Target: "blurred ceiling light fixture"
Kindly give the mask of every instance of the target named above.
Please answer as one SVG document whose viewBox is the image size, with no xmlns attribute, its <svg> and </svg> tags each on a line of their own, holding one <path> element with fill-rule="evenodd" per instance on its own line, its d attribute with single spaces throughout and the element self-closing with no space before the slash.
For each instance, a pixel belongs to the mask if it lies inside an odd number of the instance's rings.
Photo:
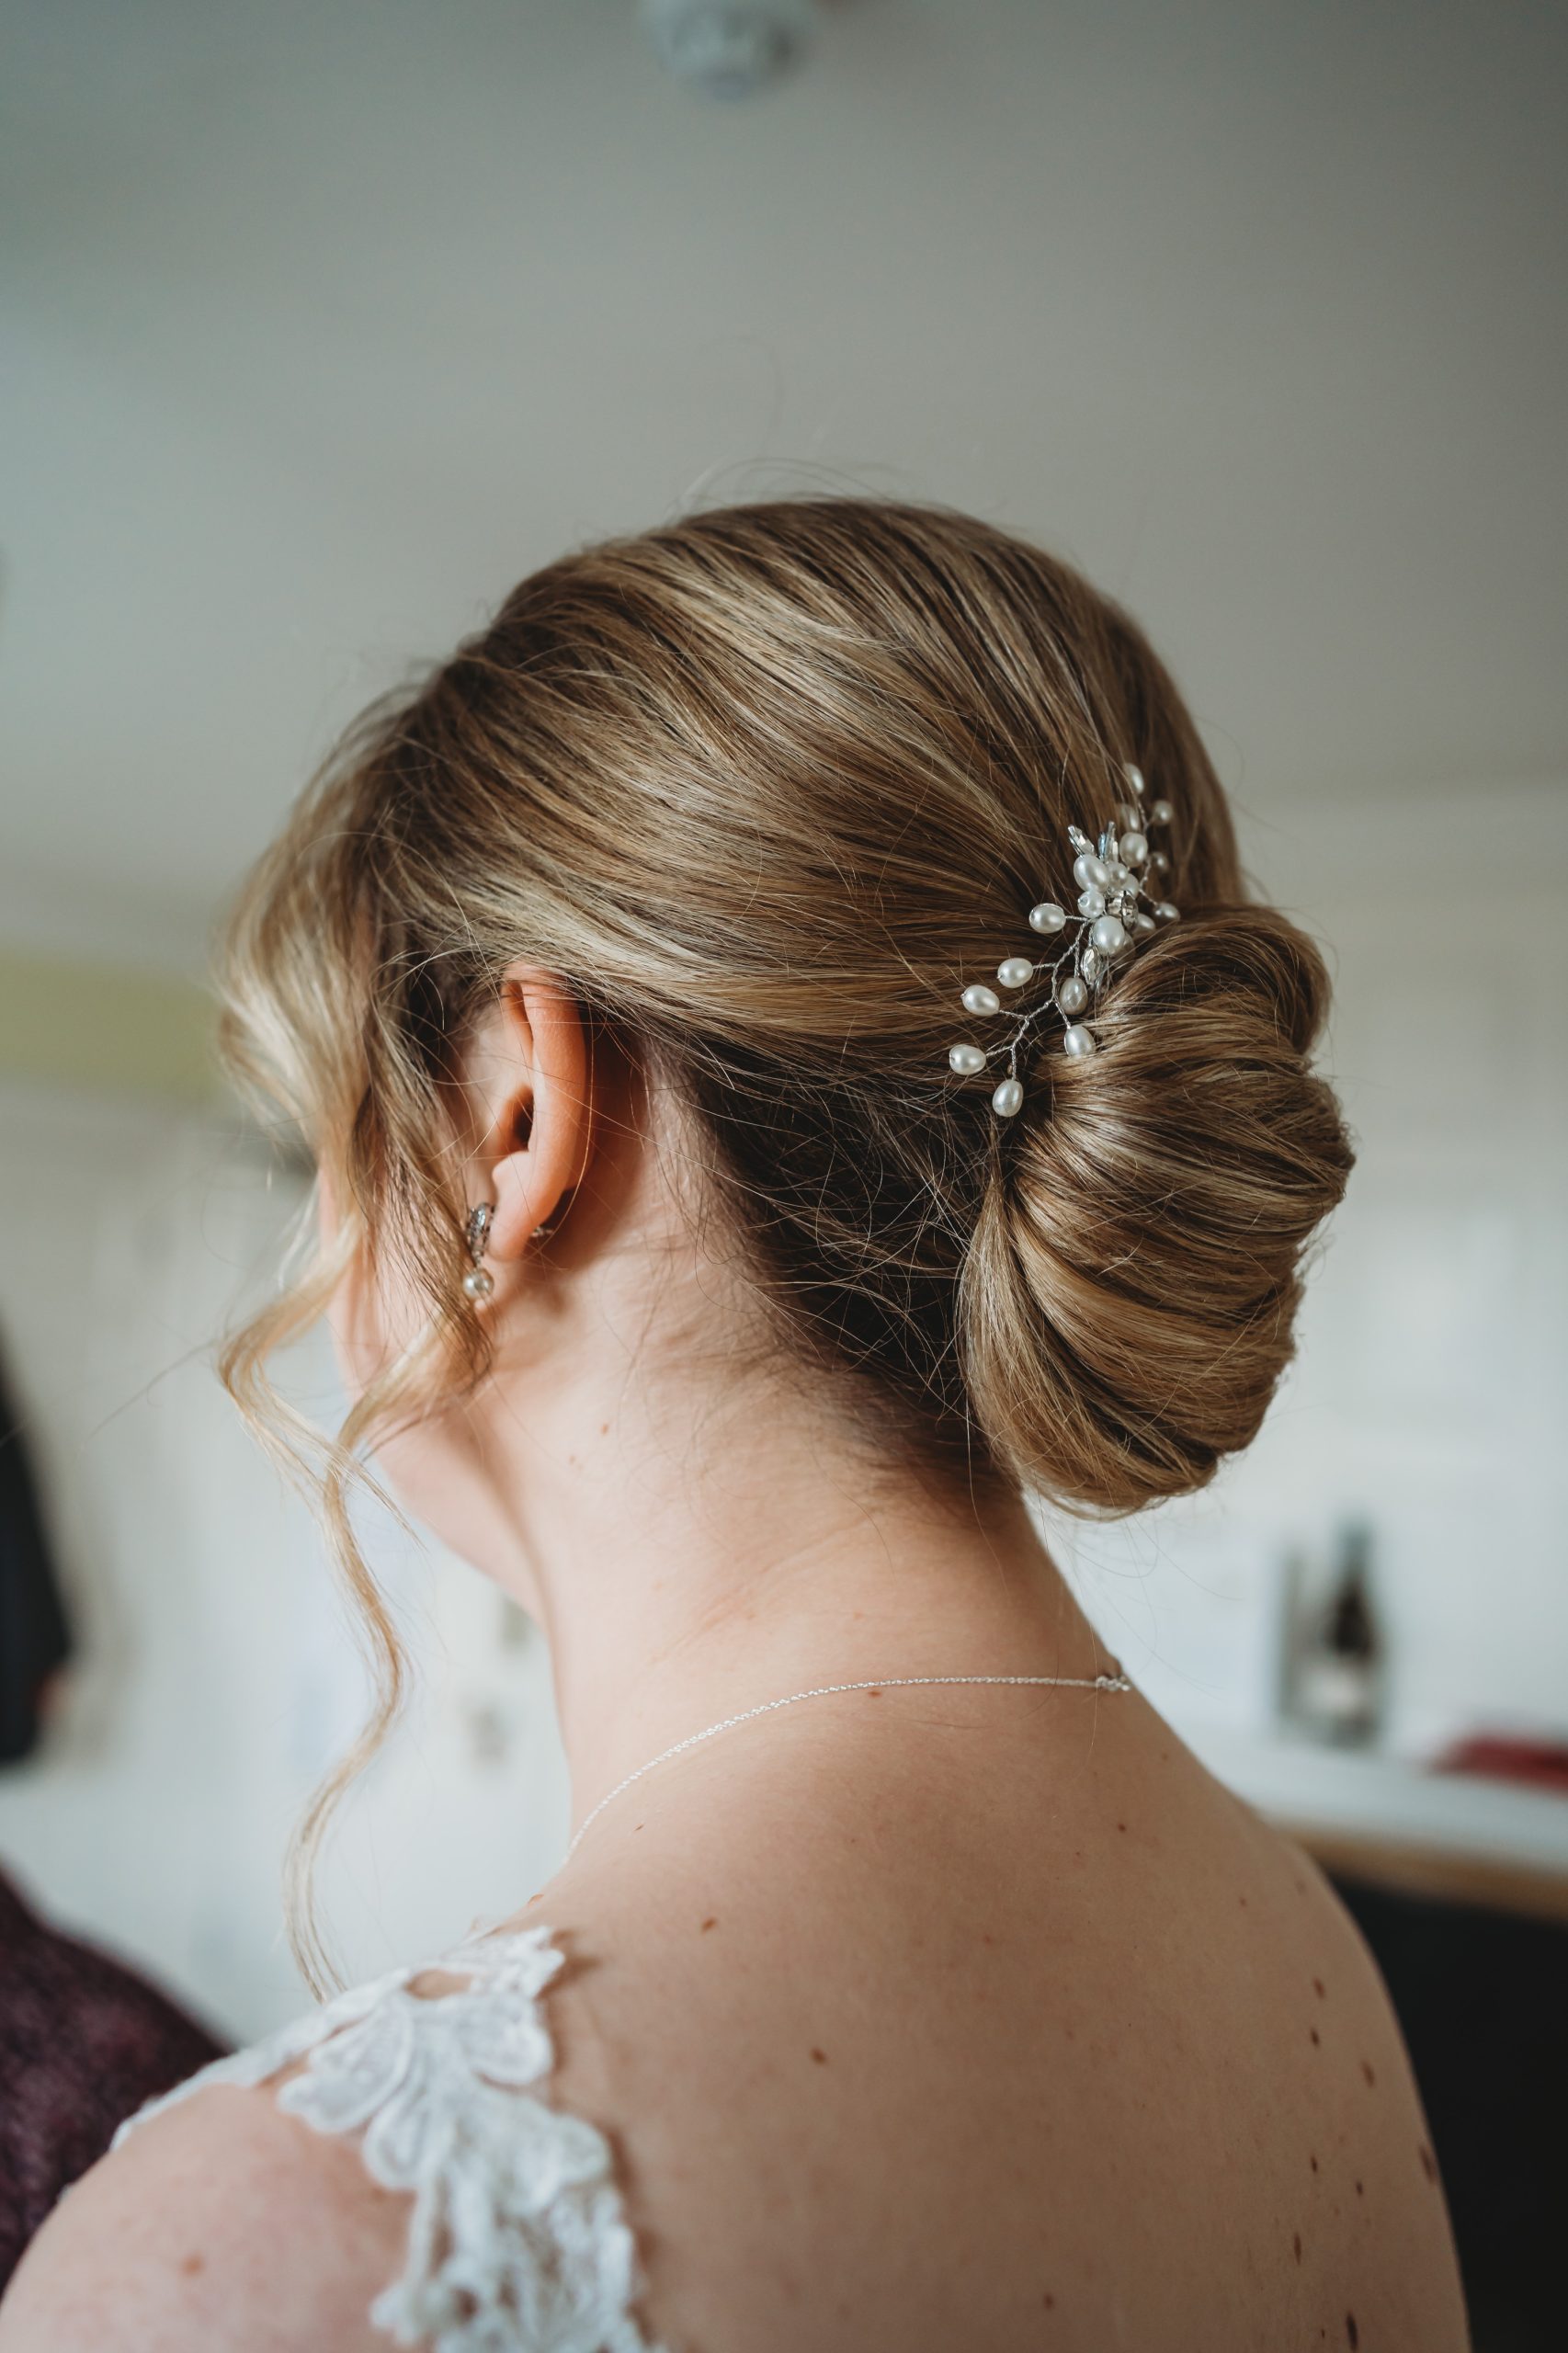
<svg viewBox="0 0 1568 2353">
<path fill-rule="evenodd" d="M 818 17 L 816 0 L 639 0 L 641 20 L 651 46 L 662 63 L 677 78 L 715 97 L 746 97 L 773 84 L 797 63 L 811 41 Z"/>
</svg>

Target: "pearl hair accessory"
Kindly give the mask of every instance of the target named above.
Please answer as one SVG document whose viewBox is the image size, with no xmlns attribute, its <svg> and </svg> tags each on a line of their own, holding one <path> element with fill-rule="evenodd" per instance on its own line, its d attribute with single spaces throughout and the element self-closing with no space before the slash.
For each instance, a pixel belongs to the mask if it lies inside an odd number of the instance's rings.
<svg viewBox="0 0 1568 2353">
<path fill-rule="evenodd" d="M 992 1106 L 998 1118 L 1011 1118 L 1022 1106 L 1024 1088 L 1017 1072 L 1019 1048 L 1029 1029 L 1046 1013 L 1054 1009 L 1063 1020 L 1062 1051 L 1078 1059 L 1096 1051 L 1095 1033 L 1085 1020 L 1106 981 L 1142 938 L 1178 916 L 1177 907 L 1154 894 L 1154 878 L 1169 871 L 1168 856 L 1150 846 L 1148 832 L 1171 822 L 1171 803 L 1156 799 L 1145 808 L 1146 784 L 1140 768 L 1128 763 L 1123 770 L 1132 798 L 1099 833 L 1096 847 L 1076 824 L 1066 829 L 1076 855 L 1073 871 L 1080 889 L 1075 916 L 1051 900 L 1034 905 L 1027 920 L 1038 935 L 1066 939 L 1054 960 L 1038 963 L 1024 956 L 1009 956 L 997 966 L 996 979 L 1003 990 L 1018 991 L 1043 973 L 1048 990 L 1028 1010 L 1015 1015 L 1006 1048 L 1006 1074 L 993 1087 Z M 980 1074 L 1002 1050 L 962 1041 L 948 1049 L 949 1068 L 962 1078 Z M 961 1006 L 973 1017 L 991 1019 L 1004 1009 L 996 988 L 972 983 L 962 990 Z"/>
<path fill-rule="evenodd" d="M 465 1241 L 472 1264 L 462 1276 L 461 1288 L 465 1296 L 476 1305 L 491 1296 L 494 1290 L 494 1279 L 482 1263 L 485 1252 L 488 1233 L 494 1213 L 494 1204 L 482 1202 L 470 1209 L 465 1227 Z"/>
</svg>

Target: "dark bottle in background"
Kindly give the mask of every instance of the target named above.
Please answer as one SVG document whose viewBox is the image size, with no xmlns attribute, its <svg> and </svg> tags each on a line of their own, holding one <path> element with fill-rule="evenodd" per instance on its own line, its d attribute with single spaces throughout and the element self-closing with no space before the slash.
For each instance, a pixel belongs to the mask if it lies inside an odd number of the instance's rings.
<svg viewBox="0 0 1568 2353">
<path fill-rule="evenodd" d="M 1358 1519 L 1342 1528 L 1324 1597 L 1299 1627 L 1289 1662 L 1285 1697 L 1287 1716 L 1313 1737 L 1334 1745 L 1362 1746 L 1374 1745 L 1382 1728 L 1385 1647 L 1374 1597 L 1371 1562 L 1372 1534 L 1369 1525 Z"/>
</svg>

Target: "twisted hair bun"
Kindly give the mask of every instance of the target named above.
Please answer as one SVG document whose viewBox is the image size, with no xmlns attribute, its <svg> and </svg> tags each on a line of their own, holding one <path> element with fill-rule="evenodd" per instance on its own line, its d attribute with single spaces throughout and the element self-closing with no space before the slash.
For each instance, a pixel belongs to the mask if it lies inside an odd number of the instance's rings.
<svg viewBox="0 0 1568 2353">
<path fill-rule="evenodd" d="M 961 1281 L 959 1327 L 971 1399 L 994 1452 L 1021 1480 L 1082 1505 L 1119 1513 L 1202 1487 L 1223 1458 L 1253 1438 L 1291 1354 L 1305 1245 L 1343 1192 L 1352 1156 L 1333 1091 L 1307 1064 L 1327 1006 L 1328 977 L 1312 942 L 1276 909 L 1239 904 L 1181 921 L 1137 953 L 1107 993 L 1094 1022 L 1100 1051 L 1081 1061 L 1042 1052 L 1015 1130 L 996 1156 Z"/>
</svg>

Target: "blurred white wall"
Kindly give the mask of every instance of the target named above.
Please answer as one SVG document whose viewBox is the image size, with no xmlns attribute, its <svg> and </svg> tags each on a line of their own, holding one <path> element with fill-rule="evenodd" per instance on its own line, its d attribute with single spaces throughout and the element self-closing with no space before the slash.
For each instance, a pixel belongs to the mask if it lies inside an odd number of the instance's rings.
<svg viewBox="0 0 1568 2353">
<path fill-rule="evenodd" d="M 1072 1539 L 1085 1601 L 1131 1673 L 1180 1729 L 1267 1729 L 1274 1574 L 1288 1544 L 1323 1545 L 1349 1509 L 1371 1518 L 1393 1667 L 1392 1746 L 1416 1755 L 1460 1725 L 1568 1723 L 1568 1461 L 1559 1435 L 1568 1423 L 1568 1252 L 1562 1231 L 1561 1170 L 1568 1164 L 1568 1073 L 1557 1045 L 1568 974 L 1568 810 L 1557 790 L 1479 790 L 1410 801 L 1342 796 L 1299 802 L 1291 828 L 1250 826 L 1253 869 L 1329 943 L 1340 986 L 1330 1051 L 1362 1157 L 1309 1298 L 1301 1358 L 1255 1449 L 1197 1503 Z M 209 1370 L 207 1347 L 236 1293 L 263 1279 L 300 1192 L 232 1122 L 130 1100 L 11 1084 L 0 1087 L 0 1325 L 28 1423 L 85 1651 L 64 1717 L 37 1761 L 0 1776 L 0 1854 L 57 1913 L 141 1958 L 231 2033 L 252 2034 L 297 2007 L 301 1991 L 278 1935 L 278 1875 L 286 1827 L 316 1773 L 356 1722 L 362 1685 L 309 1518 L 252 1447 Z M 370 1519 L 366 1531 L 427 1674 L 415 1714 L 352 1802 L 322 1881 L 326 1910 L 351 1974 L 415 1954 L 521 1902 L 551 1871 L 564 1836 L 565 1786 L 540 1643 L 513 1647 L 499 1597 L 458 1563 L 415 1558 L 392 1527 Z M 329 1413 L 335 1383 L 320 1348 L 290 1366 L 290 1391 Z"/>
</svg>

